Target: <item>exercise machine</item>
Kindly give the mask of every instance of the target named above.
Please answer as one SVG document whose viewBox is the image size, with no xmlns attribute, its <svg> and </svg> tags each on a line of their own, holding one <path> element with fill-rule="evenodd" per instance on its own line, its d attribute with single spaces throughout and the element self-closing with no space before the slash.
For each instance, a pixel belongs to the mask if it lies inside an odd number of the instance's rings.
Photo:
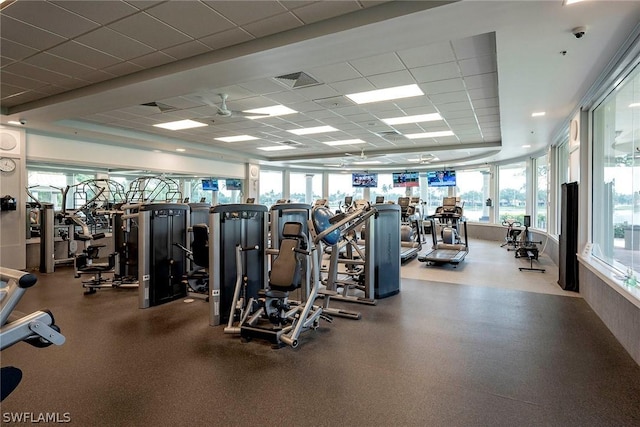
<svg viewBox="0 0 640 427">
<path fill-rule="evenodd" d="M 311 213 L 310 228 L 313 243 L 317 248 L 319 254 L 325 253 L 323 247 L 330 247 L 328 268 L 323 268 L 324 275 L 322 282 L 326 288 L 319 293 L 326 299 L 324 309 L 330 315 L 355 319 L 361 319 L 361 312 L 329 308 L 328 299 L 340 301 L 372 305 L 376 305 L 376 298 L 384 298 L 398 293 L 400 284 L 400 235 L 399 228 L 400 208 L 396 205 L 381 205 L 373 207 L 366 203 L 357 202 L 356 209 L 348 213 L 334 214 L 326 207 L 314 207 Z M 354 234 L 355 230 L 360 230 L 361 236 L 364 232 L 364 249 Z M 318 265 L 322 265 L 322 259 L 318 259 Z"/>
<path fill-rule="evenodd" d="M 245 313 L 241 314 L 240 336 L 247 341 L 254 338 L 269 340 L 275 347 L 280 347 L 286 344 L 294 348 L 298 346 L 300 334 L 305 331 L 319 328 L 320 317 L 330 320 L 323 312 L 323 308 L 314 304 L 315 300 L 318 295 L 319 280 L 312 279 L 311 271 L 318 271 L 317 266 L 312 266 L 313 249 L 309 243 L 308 237 L 303 231 L 303 224 L 294 222 L 288 222 L 283 225 L 279 254 L 273 259 L 267 287 L 259 293 L 258 306 L 254 313 L 249 316 Z M 299 288 L 303 285 L 311 289 L 304 304 L 291 304 L 288 299 L 289 292 Z M 239 287 L 248 282 L 246 278 L 238 281 L 234 294 L 234 302 L 237 302 L 237 297 L 240 293 Z M 253 306 L 253 300 L 249 299 L 246 306 L 247 310 Z M 236 253 L 240 254 L 243 250 L 238 248 Z"/>
<path fill-rule="evenodd" d="M 267 281 L 267 267 L 265 252 L 268 240 L 267 206 L 255 204 L 222 204 L 210 208 L 209 235 L 209 325 L 214 326 L 226 323 L 233 306 L 233 298 L 237 275 L 236 246 L 248 248 L 258 246 L 257 250 L 242 252 L 241 260 L 246 269 L 248 280 L 246 287 L 247 298 L 258 299 L 258 291 L 264 288 Z"/>
<path fill-rule="evenodd" d="M 530 263 L 529 267 L 519 267 L 519 271 L 532 271 L 545 272 L 545 268 L 537 268 L 533 267 L 533 261 L 538 260 L 539 252 L 536 244 L 543 242 L 533 242 L 530 238 L 529 228 L 531 224 L 531 219 L 530 215 L 524 215 L 524 230 L 520 235 L 518 246 L 515 253 L 515 258 L 527 258 Z"/>
<path fill-rule="evenodd" d="M 48 310 L 41 310 L 25 315 L 14 310 L 16 306 L 27 290 L 36 284 L 37 279 L 34 275 L 17 270 L 0 267 L 0 351 L 22 341 L 39 348 L 47 347 L 53 344 L 62 345 L 65 341 L 65 337 L 60 333 L 60 329 L 56 324 L 52 313 Z M 18 385 L 22 376 L 21 371 L 14 367 L 3 367 L 0 377 L 2 383 L 0 400 L 6 398 Z"/>
<path fill-rule="evenodd" d="M 450 263 L 455 267 L 464 260 L 469 251 L 468 241 L 467 222 L 463 215 L 463 211 L 462 207 L 458 205 L 455 197 L 445 197 L 443 200 L 443 205 L 437 208 L 435 214 L 430 217 L 430 224 L 432 239 L 432 248 L 418 257 L 419 261 L 428 263 L 428 265 L 439 265 Z"/>
<path fill-rule="evenodd" d="M 502 225 L 506 227 L 507 229 L 504 243 L 501 244 L 501 248 L 507 246 L 508 251 L 516 250 L 519 240 L 519 236 L 523 230 L 515 227 L 521 227 L 522 225 L 519 221 L 509 218 L 502 221 Z"/>
<path fill-rule="evenodd" d="M 419 214 L 415 202 L 419 203 L 419 198 L 411 197 L 399 197 L 398 202 L 401 212 L 401 223 L 400 228 L 401 244 L 400 259 L 402 264 L 415 258 L 422 249 L 422 240 L 419 222 Z"/>
</svg>

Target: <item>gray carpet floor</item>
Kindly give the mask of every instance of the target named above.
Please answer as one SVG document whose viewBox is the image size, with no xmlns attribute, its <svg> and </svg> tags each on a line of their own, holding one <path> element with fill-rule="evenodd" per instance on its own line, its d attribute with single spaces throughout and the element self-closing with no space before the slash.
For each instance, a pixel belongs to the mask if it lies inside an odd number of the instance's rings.
<svg viewBox="0 0 640 427">
<path fill-rule="evenodd" d="M 28 291 L 18 307 L 24 313 L 43 308 L 50 308 L 68 341 L 62 346 L 37 349 L 22 342 L 2 352 L 2 366 L 16 366 L 23 370 L 23 382 L 2 404 L 3 425 L 15 413 L 57 413 L 68 416 L 74 426 L 249 426 L 253 425 L 322 426 L 640 426 L 640 369 L 581 298 L 515 290 L 403 278 L 400 294 L 378 301 L 377 306 L 345 306 L 363 312 L 362 321 L 336 318 L 333 323 L 322 322 L 320 329 L 303 334 L 300 347 L 275 350 L 261 341 L 241 342 L 240 338 L 223 334 L 221 327 L 208 327 L 208 305 L 200 299 L 188 304 L 181 300 L 143 310 L 137 308 L 137 291 L 129 289 L 101 290 L 93 295 L 85 295 L 71 268 L 59 268 L 54 274 L 39 274 L 39 283 Z"/>
</svg>

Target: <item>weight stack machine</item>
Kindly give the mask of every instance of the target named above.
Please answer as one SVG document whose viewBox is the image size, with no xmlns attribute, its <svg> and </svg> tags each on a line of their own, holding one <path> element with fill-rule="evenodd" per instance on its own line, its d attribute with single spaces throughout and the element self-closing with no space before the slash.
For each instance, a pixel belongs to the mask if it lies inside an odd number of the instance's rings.
<svg viewBox="0 0 640 427">
<path fill-rule="evenodd" d="M 257 299 L 259 290 L 264 288 L 268 278 L 268 267 L 266 261 L 266 251 L 268 243 L 268 214 L 267 207 L 263 205 L 247 204 L 225 204 L 210 208 L 209 235 L 209 282 L 210 326 L 216 326 L 226 322 L 230 313 L 236 280 L 236 246 L 249 247 L 258 247 L 257 250 L 246 251 L 242 252 L 242 261 L 247 279 L 246 298 L 253 298 Z"/>
<path fill-rule="evenodd" d="M 123 219 L 129 219 L 129 232 L 137 237 L 137 276 L 139 287 L 139 308 L 146 308 L 172 301 L 186 296 L 186 287 L 181 283 L 185 268 L 186 257 L 183 251 L 176 243 L 182 246 L 186 245 L 186 240 L 189 217 L 189 206 L 185 204 L 163 203 L 140 204 L 136 213 L 124 214 Z"/>
</svg>

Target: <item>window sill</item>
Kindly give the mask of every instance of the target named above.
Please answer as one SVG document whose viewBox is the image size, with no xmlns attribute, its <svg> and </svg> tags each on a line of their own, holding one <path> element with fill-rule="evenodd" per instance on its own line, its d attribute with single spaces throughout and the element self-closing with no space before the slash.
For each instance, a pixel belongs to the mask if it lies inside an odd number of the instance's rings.
<svg viewBox="0 0 640 427">
<path fill-rule="evenodd" d="M 622 296 L 637 307 L 640 308 L 640 280 L 635 287 L 626 286 L 623 282 L 623 277 L 616 271 L 606 264 L 591 256 L 585 257 L 579 254 L 577 256 L 579 262 Z"/>
</svg>

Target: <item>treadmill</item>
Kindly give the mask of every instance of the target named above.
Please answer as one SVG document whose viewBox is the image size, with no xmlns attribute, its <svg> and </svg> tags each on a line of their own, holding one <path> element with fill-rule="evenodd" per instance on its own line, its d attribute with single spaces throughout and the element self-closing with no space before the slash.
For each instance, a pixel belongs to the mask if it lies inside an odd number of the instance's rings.
<svg viewBox="0 0 640 427">
<path fill-rule="evenodd" d="M 402 264 L 416 257 L 422 248 L 422 240 L 418 221 L 413 217 L 415 213 L 415 208 L 411 203 L 412 200 L 408 197 L 398 197 L 398 203 L 401 209 L 401 242 L 400 259 Z"/>
<path fill-rule="evenodd" d="M 430 217 L 433 246 L 430 250 L 418 257 L 419 261 L 437 265 L 449 263 L 455 266 L 464 260 L 469 251 L 468 244 L 467 224 L 462 214 L 462 207 L 458 206 L 455 197 L 445 197 L 442 206 L 437 208 L 436 213 Z M 442 229 L 442 240 L 438 239 L 438 230 Z M 462 227 L 464 239 L 459 235 Z"/>
</svg>

